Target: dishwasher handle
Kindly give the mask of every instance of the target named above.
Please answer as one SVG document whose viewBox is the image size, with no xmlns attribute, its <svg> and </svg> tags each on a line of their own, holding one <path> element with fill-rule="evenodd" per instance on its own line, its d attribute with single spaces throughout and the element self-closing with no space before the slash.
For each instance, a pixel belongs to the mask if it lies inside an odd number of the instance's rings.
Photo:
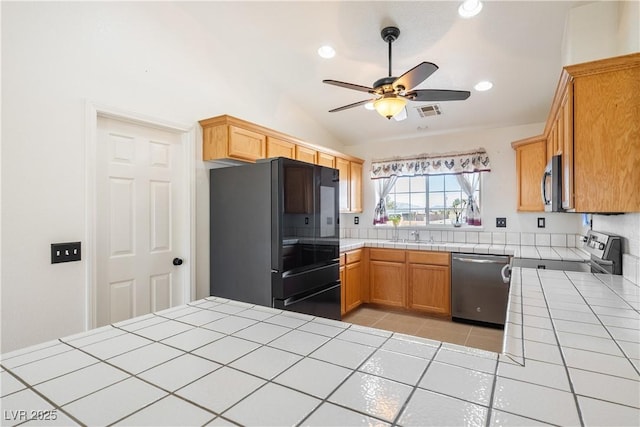
<svg viewBox="0 0 640 427">
<path fill-rule="evenodd" d="M 502 260 L 487 259 L 473 258 L 455 256 L 452 258 L 456 261 L 471 263 L 493 264 L 503 264 L 506 262 Z"/>
<path fill-rule="evenodd" d="M 506 264 L 501 270 L 501 274 L 503 281 L 505 284 L 509 284 L 510 283 L 511 269 L 509 264 Z"/>
</svg>

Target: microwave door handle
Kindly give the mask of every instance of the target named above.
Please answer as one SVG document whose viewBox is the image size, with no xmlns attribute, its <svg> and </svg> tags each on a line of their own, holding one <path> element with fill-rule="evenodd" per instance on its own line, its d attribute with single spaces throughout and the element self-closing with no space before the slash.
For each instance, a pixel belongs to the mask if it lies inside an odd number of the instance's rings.
<svg viewBox="0 0 640 427">
<path fill-rule="evenodd" d="M 549 171 L 545 170 L 545 171 L 542 178 L 541 185 L 541 192 L 543 203 L 545 206 L 550 204 L 550 199 L 547 198 L 546 189 L 546 182 L 548 177 L 551 177 L 551 173 Z"/>
</svg>

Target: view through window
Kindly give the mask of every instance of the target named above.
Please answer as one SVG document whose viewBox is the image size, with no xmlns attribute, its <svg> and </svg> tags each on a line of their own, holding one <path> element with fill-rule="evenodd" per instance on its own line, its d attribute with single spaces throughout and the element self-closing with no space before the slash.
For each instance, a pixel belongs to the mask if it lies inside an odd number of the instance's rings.
<svg viewBox="0 0 640 427">
<path fill-rule="evenodd" d="M 464 207 L 468 198 L 461 188 L 456 175 L 424 175 L 426 176 L 398 177 L 394 187 L 386 198 L 386 205 L 387 213 L 390 217 L 395 214 L 402 216 L 401 225 L 417 226 L 453 224 L 456 219 L 455 210 L 461 211 L 460 222 L 465 222 L 465 211 Z M 480 184 L 474 193 L 476 202 L 480 208 Z"/>
</svg>

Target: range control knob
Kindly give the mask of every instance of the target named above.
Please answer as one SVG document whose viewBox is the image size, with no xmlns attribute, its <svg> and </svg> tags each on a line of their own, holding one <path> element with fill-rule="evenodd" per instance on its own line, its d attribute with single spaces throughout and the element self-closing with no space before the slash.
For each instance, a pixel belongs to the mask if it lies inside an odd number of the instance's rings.
<svg viewBox="0 0 640 427">
<path fill-rule="evenodd" d="M 605 246 L 605 244 L 603 243 L 599 243 L 598 247 L 600 251 L 601 250 L 604 250 Z"/>
</svg>

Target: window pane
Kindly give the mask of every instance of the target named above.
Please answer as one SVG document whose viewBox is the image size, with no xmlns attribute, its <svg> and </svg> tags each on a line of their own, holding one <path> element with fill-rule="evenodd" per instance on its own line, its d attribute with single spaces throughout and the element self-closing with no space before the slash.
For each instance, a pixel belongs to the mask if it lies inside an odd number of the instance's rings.
<svg viewBox="0 0 640 427">
<path fill-rule="evenodd" d="M 443 176 L 429 176 L 429 191 L 443 191 L 444 189 L 444 181 Z"/>
<path fill-rule="evenodd" d="M 445 183 L 445 187 L 447 191 L 451 191 L 456 190 L 460 191 L 460 186 L 456 176 L 454 175 L 445 175 L 444 177 Z"/>
<path fill-rule="evenodd" d="M 445 211 L 441 209 L 430 209 L 429 212 L 429 217 L 428 222 L 431 224 L 444 224 L 444 219 Z"/>
<path fill-rule="evenodd" d="M 448 191 L 446 193 L 446 207 L 452 207 L 455 200 L 458 199 L 462 202 L 463 198 L 460 192 L 458 191 L 454 192 Z"/>
<path fill-rule="evenodd" d="M 420 176 L 418 177 L 413 177 L 409 180 L 411 180 L 411 191 L 414 192 L 423 192 L 423 194 L 426 190 L 426 180 L 424 176 Z"/>
<path fill-rule="evenodd" d="M 400 211 L 408 211 L 410 208 L 410 195 L 408 194 L 397 194 L 396 197 L 396 209 Z"/>
<path fill-rule="evenodd" d="M 410 184 L 410 179 L 405 177 L 401 177 L 399 178 L 398 178 L 394 186 L 394 191 L 397 192 L 409 192 Z"/>
<path fill-rule="evenodd" d="M 422 192 L 417 192 L 412 194 L 411 198 L 412 210 L 418 210 L 423 213 L 424 213 L 425 209 L 427 205 L 426 198 L 426 193 Z"/>
<path fill-rule="evenodd" d="M 444 197 L 444 193 L 440 192 L 435 193 L 431 192 L 433 193 L 429 193 L 429 204 L 430 208 L 444 208 L 445 206 Z"/>
</svg>

